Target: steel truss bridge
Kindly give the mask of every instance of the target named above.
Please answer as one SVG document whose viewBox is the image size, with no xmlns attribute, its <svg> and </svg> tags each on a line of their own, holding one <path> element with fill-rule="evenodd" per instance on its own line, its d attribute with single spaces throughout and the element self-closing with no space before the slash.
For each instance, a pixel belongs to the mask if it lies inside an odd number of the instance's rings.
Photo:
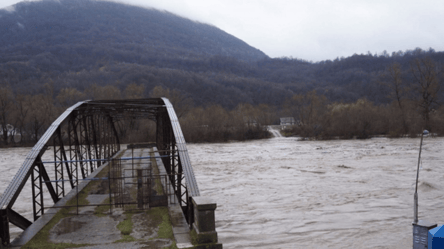
<svg viewBox="0 0 444 249">
<path fill-rule="evenodd" d="M 153 120 L 156 125 L 156 145 L 166 170 L 175 195 L 179 201 L 188 223 L 191 227 L 193 222 L 192 205 L 191 197 L 200 195 L 188 154 L 185 141 L 175 112 L 169 100 L 165 98 L 151 98 L 153 99 L 86 101 L 80 102 L 67 109 L 61 116 L 56 119 L 28 154 L 22 166 L 0 198 L 0 237 L 3 244 L 10 244 L 9 227 L 10 223 L 24 230 L 33 223 L 14 209 L 14 204 L 24 188 L 25 184 L 29 179 L 31 184 L 33 217 L 34 222 L 45 213 L 44 192 L 49 193 L 54 204 L 60 200 L 83 179 L 120 151 L 120 139 L 116 128 L 126 120 L 131 119 Z M 45 152 L 53 153 L 53 162 L 44 162 L 41 157 Z M 45 186 L 48 191 L 43 191 Z"/>
</svg>

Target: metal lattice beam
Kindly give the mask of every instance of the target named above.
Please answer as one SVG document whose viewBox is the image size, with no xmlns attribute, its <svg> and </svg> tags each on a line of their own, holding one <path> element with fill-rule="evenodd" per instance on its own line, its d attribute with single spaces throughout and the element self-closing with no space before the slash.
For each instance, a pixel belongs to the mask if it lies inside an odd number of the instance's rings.
<svg viewBox="0 0 444 249">
<path fill-rule="evenodd" d="M 64 196 L 71 189 L 75 188 L 79 180 L 79 172 L 84 179 L 98 167 L 103 164 L 102 159 L 107 160 L 114 156 L 120 149 L 120 140 L 116 127 L 117 123 L 121 123 L 126 119 L 147 119 L 156 122 L 156 143 L 163 162 L 170 177 L 170 182 L 191 225 L 192 221 L 190 214 L 192 210 L 192 204 L 190 197 L 200 195 L 188 155 L 184 138 L 177 117 L 169 100 L 165 98 L 153 98 L 155 99 L 86 101 L 80 102 L 67 109 L 60 117 L 55 120 L 38 142 L 28 154 L 23 164 L 3 194 L 0 198 L 0 237 L 4 243 L 9 244 L 9 223 L 13 223 L 24 230 L 31 222 L 12 209 L 26 182 L 30 178 L 32 189 L 32 204 L 34 221 L 44 214 L 44 196 L 43 185 L 47 188 L 53 202 L 55 203 Z M 52 151 L 54 160 L 53 168 L 41 161 L 42 155 Z M 49 169 L 54 169 L 54 180 L 47 174 Z M 48 146 L 55 147 L 47 152 Z M 64 184 L 65 180 L 71 184 Z"/>
</svg>

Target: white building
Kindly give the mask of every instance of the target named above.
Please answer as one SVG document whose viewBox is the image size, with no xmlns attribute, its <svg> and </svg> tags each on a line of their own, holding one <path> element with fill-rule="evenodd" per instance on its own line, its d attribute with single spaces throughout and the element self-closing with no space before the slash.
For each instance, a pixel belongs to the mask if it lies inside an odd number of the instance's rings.
<svg viewBox="0 0 444 249">
<path fill-rule="evenodd" d="M 14 134 L 15 129 L 12 125 L 8 124 L 6 125 L 8 136 L 12 136 L 10 135 Z M 3 128 L 1 124 L 0 127 L 0 135 L 3 135 Z"/>
<path fill-rule="evenodd" d="M 283 126 L 295 125 L 296 123 L 295 124 L 295 119 L 292 117 L 283 117 L 281 118 L 280 119 L 280 125 Z"/>
</svg>

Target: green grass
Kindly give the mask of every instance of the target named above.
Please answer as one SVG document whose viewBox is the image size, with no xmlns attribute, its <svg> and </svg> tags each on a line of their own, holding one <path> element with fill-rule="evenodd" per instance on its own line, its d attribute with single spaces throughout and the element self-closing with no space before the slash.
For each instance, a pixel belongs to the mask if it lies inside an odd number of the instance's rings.
<svg viewBox="0 0 444 249">
<path fill-rule="evenodd" d="M 149 210 L 144 213 L 149 217 L 149 222 L 145 225 L 154 227 L 159 225 L 158 236 L 155 238 L 151 238 L 150 240 L 159 238 L 172 239 L 174 242 L 174 237 L 173 235 L 167 208 L 165 207 L 157 207 Z M 116 227 L 121 231 L 123 238 L 119 240 L 115 241 L 115 243 L 136 241 L 136 239 L 131 236 L 133 226 L 132 217 L 136 212 L 129 211 L 125 212 L 125 216 L 126 214 L 125 220 L 121 221 Z"/>
<path fill-rule="evenodd" d="M 176 243 L 174 237 L 170 218 L 168 212 L 168 208 L 166 207 L 156 207 L 146 211 L 146 214 L 150 217 L 151 221 L 156 223 L 159 224 L 158 236 L 156 238 L 152 238 L 149 240 L 160 239 L 170 239 L 173 243 L 172 245 L 168 247 L 164 247 L 164 249 L 177 249 Z"/>
<path fill-rule="evenodd" d="M 129 213 L 125 213 L 126 217 L 126 218 L 117 225 L 117 227 L 121 232 L 124 235 L 130 235 L 132 231 L 133 224 L 132 219 L 133 213 L 131 212 L 127 212 Z"/>
<path fill-rule="evenodd" d="M 168 212 L 168 208 L 166 207 L 158 207 L 159 211 L 159 215 L 161 216 L 162 222 L 159 226 L 158 234 L 158 238 L 169 239 L 174 240 L 174 237 L 170 219 Z"/>
<path fill-rule="evenodd" d="M 114 243 L 118 243 L 131 242 L 136 241 L 136 239 L 130 235 L 122 235 L 123 238 L 119 240 L 112 242 Z"/>
<path fill-rule="evenodd" d="M 132 231 L 133 226 L 132 217 L 134 213 L 132 212 L 125 212 L 125 216 L 126 215 L 125 219 L 118 224 L 117 227 L 121 232 L 123 238 L 114 242 L 115 243 L 125 242 L 129 242 L 136 241 L 136 239 L 130 235 Z"/>
<path fill-rule="evenodd" d="M 177 246 L 174 237 L 171 224 L 170 218 L 168 212 L 168 207 L 157 207 L 146 211 L 145 212 L 146 215 L 149 216 L 149 220 L 147 226 L 159 226 L 157 237 L 149 239 L 151 240 L 160 239 L 170 239 L 173 243 L 168 247 L 164 247 L 164 249 L 177 249 Z M 127 242 L 138 241 L 130 235 L 132 231 L 133 224 L 132 220 L 133 212 L 125 212 L 126 216 L 125 220 L 119 223 L 117 227 L 121 232 L 123 238 L 114 242 L 115 243 L 123 242 Z"/>
</svg>

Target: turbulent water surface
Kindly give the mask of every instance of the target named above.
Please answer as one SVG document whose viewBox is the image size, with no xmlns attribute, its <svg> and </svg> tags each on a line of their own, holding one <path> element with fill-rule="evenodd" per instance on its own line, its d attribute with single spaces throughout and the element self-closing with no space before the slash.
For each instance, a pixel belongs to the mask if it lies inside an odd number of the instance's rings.
<svg viewBox="0 0 444 249">
<path fill-rule="evenodd" d="M 24 162 L 27 155 L 31 150 L 33 148 L 0 148 L 0 195 L 4 192 L 7 187 Z M 31 184 L 28 180 L 21 193 L 14 204 L 13 209 L 18 212 L 31 221 L 33 221 L 32 203 L 32 199 Z M 53 205 L 52 199 L 44 186 L 45 197 L 44 201 L 44 205 L 49 207 Z M 10 230 L 12 238 L 16 237 L 22 230 L 18 228 L 11 224 L 11 229 Z M 51 154 L 46 152 L 42 157 L 42 161 L 52 161 Z M 53 178 L 54 172 L 51 168 L 48 168 L 48 173 L 51 178 Z M 46 165 L 47 167 L 51 167 L 51 165 Z"/>
<path fill-rule="evenodd" d="M 299 141 L 295 138 L 274 138 L 264 140 L 218 144 L 189 144 L 188 149 L 202 196 L 211 196 L 218 204 L 216 215 L 218 237 L 226 248 L 412 248 L 412 223 L 414 185 L 418 157 L 419 139 L 397 139 L 377 138 L 366 140 L 320 141 Z M 425 138 L 423 148 L 419 190 L 419 218 L 439 223 L 444 224 L 444 171 L 443 160 L 444 138 Z M 23 162 L 30 148 L 15 148 L 11 149 L 0 149 L 0 193 L 2 193 Z M 31 219 L 32 210 L 29 186 L 27 194 L 21 196 L 14 207 Z"/>
<path fill-rule="evenodd" d="M 226 248 L 412 248 L 412 238 L 413 196 L 419 145 L 419 139 L 397 139 L 377 138 L 366 140 L 324 141 L 299 141 L 294 138 L 273 138 L 266 140 L 238 143 L 189 145 L 188 149 L 202 195 L 212 197 L 217 201 L 218 207 L 216 211 L 217 227 L 219 238 Z M 424 142 L 420 175 L 419 196 L 419 218 L 439 223 L 444 224 L 444 165 L 444 138 L 426 138 Z"/>
</svg>

